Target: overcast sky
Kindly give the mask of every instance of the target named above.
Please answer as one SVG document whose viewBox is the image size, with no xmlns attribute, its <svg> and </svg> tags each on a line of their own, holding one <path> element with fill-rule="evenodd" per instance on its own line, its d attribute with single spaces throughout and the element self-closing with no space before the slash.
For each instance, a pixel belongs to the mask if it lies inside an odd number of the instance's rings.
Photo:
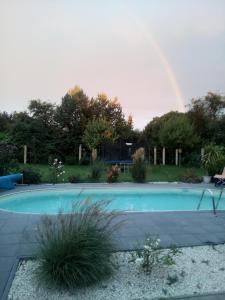
<svg viewBox="0 0 225 300">
<path fill-rule="evenodd" d="M 153 116 L 160 115 L 171 110 L 178 110 L 182 111 L 191 98 L 203 96 L 210 90 L 225 94 L 225 0 L 81 0 L 0 0 L 0 110 L 14 111 L 26 109 L 29 99 L 49 100 L 58 104 L 66 91 L 75 85 L 80 85 L 89 97 L 94 97 L 100 92 L 106 92 L 111 98 L 118 97 L 126 115 L 133 114 L 135 128 L 142 128 Z"/>
</svg>

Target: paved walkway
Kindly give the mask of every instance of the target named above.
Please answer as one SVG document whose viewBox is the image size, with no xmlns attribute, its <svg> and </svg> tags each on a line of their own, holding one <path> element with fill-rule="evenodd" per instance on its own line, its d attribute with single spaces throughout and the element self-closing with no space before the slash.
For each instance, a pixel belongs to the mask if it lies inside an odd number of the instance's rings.
<svg viewBox="0 0 225 300">
<path fill-rule="evenodd" d="M 137 243 L 143 243 L 146 234 L 154 234 L 159 235 L 163 246 L 166 247 L 172 244 L 179 246 L 190 246 L 216 244 L 225 242 L 225 212 L 219 212 L 216 217 L 210 212 L 150 212 L 146 213 L 129 213 L 119 217 L 121 219 L 126 219 L 126 223 L 114 237 L 117 250 L 131 250 L 137 247 Z M 12 213 L 0 211 L 0 299 L 7 299 L 7 295 L 9 290 L 20 258 L 34 256 L 38 247 L 36 240 L 36 233 L 37 225 L 40 220 L 40 215 L 22 214 Z M 189 298 L 186 299 L 205 300 L 218 300 L 225 299 L 225 295 L 214 295 L 210 296 Z M 16 190 L 32 189 L 34 187 L 21 187 Z"/>
</svg>

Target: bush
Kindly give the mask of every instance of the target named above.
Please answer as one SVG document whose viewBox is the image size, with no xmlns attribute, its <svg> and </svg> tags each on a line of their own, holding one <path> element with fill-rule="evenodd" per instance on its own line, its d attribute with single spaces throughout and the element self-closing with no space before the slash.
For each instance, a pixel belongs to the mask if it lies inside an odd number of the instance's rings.
<svg viewBox="0 0 225 300">
<path fill-rule="evenodd" d="M 93 204 L 88 198 L 87 200 L 77 202 L 73 207 L 72 214 L 65 214 L 59 213 L 55 219 L 45 216 L 38 228 L 38 240 L 40 243 L 40 251 L 37 257 L 40 263 L 36 274 L 39 281 L 52 285 L 59 288 L 71 288 L 88 286 L 108 277 L 113 273 L 115 265 L 111 255 L 113 250 L 112 233 L 119 227 L 120 223 L 114 220 L 118 213 L 114 212 L 107 212 L 106 208 L 110 202 L 106 201 L 99 201 Z"/>
<path fill-rule="evenodd" d="M 9 174 L 11 170 L 18 167 L 15 157 L 17 149 L 17 148 L 15 145 L 6 143 L 0 143 L 0 176 L 7 175 Z"/>
<path fill-rule="evenodd" d="M 80 175 L 72 175 L 68 177 L 68 181 L 71 183 L 80 183 L 81 181 Z"/>
<path fill-rule="evenodd" d="M 181 165 L 184 166 L 191 168 L 193 167 L 198 168 L 202 167 L 201 166 L 201 157 L 200 153 L 197 153 L 193 152 L 191 153 L 187 153 L 182 156 L 182 158 Z"/>
<path fill-rule="evenodd" d="M 197 172 L 193 169 L 188 169 L 181 175 L 180 180 L 180 181 L 188 183 L 198 183 L 202 182 L 202 178 L 195 173 Z"/>
<path fill-rule="evenodd" d="M 211 144 L 205 147 L 205 153 L 203 157 L 202 158 L 202 164 L 203 168 L 207 171 L 208 175 L 211 176 L 215 175 L 216 173 L 220 173 L 223 169 L 225 163 L 224 154 L 224 147 L 212 144 Z"/>
<path fill-rule="evenodd" d="M 147 169 L 145 161 L 144 162 L 145 153 L 143 148 L 138 148 L 140 149 L 137 149 L 133 156 L 133 165 L 131 169 L 131 171 L 132 177 L 135 182 L 141 183 L 145 182 L 147 173 Z"/>
<path fill-rule="evenodd" d="M 120 167 L 119 169 L 118 165 L 114 165 L 116 166 L 112 166 L 109 171 L 107 175 L 107 182 L 110 183 L 114 183 L 118 181 L 118 179 L 120 172 Z"/>
<path fill-rule="evenodd" d="M 76 165 L 78 162 L 76 156 L 75 158 L 75 154 L 74 156 L 70 155 L 71 156 L 66 156 L 65 159 L 65 164 L 68 165 Z"/>
<path fill-rule="evenodd" d="M 31 169 L 32 168 L 24 168 L 26 169 L 22 169 L 21 171 L 23 174 L 23 183 L 26 184 L 39 184 L 41 181 L 41 173 L 40 175 L 39 171 Z"/>
<path fill-rule="evenodd" d="M 101 177 L 102 173 L 104 169 L 104 165 L 103 163 L 99 161 L 95 161 L 91 166 L 91 170 L 90 179 L 94 181 L 99 181 Z"/>
</svg>

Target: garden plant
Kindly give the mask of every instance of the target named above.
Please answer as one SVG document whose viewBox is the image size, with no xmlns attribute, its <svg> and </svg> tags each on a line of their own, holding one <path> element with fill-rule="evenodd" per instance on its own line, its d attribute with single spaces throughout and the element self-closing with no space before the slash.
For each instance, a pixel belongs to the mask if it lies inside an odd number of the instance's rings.
<svg viewBox="0 0 225 300">
<path fill-rule="evenodd" d="M 133 165 L 131 169 L 132 179 L 133 177 L 134 182 L 143 183 L 146 181 L 147 169 L 147 167 L 145 161 L 145 152 L 144 148 L 140 147 L 142 148 L 137 149 L 133 156 Z"/>
<path fill-rule="evenodd" d="M 54 159 L 50 158 L 49 163 L 50 177 L 50 181 L 54 184 L 56 184 L 59 180 L 61 177 L 64 182 L 63 174 L 64 175 L 65 173 L 64 166 L 61 161 L 57 158 Z"/>
<path fill-rule="evenodd" d="M 114 219 L 119 215 L 114 211 L 108 212 L 107 207 L 110 201 L 100 201 L 95 203 L 88 199 L 88 200 L 76 202 L 73 207 L 72 213 L 68 214 L 59 213 L 55 219 L 45 216 L 38 228 L 38 240 L 40 243 L 40 250 L 37 257 L 40 263 L 37 272 L 37 278 L 42 283 L 49 283 L 59 288 L 72 288 L 89 286 L 109 277 L 113 272 L 115 267 L 115 263 L 112 258 L 112 252 L 114 248 L 112 240 L 112 233 L 116 231 L 122 223 Z"/>
<path fill-rule="evenodd" d="M 134 262 L 140 265 L 143 270 L 147 273 L 151 273 L 155 267 L 164 266 L 162 265 L 167 266 L 174 265 L 175 263 L 174 257 L 182 253 L 181 252 L 176 246 L 171 246 L 170 249 L 165 250 L 161 248 L 160 243 L 160 239 L 156 237 L 152 237 L 150 236 L 146 238 L 143 250 L 138 250 L 132 253 L 130 262 Z"/>
<path fill-rule="evenodd" d="M 110 183 L 114 183 L 118 181 L 118 178 L 120 174 L 120 169 L 118 165 L 113 165 L 115 166 L 112 166 L 107 174 L 107 182 Z"/>
</svg>

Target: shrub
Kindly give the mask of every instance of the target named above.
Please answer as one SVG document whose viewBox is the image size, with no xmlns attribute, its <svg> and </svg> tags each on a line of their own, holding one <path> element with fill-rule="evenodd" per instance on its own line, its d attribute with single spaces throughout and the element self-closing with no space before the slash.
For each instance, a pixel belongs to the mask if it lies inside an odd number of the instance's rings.
<svg viewBox="0 0 225 300">
<path fill-rule="evenodd" d="M 18 166 L 16 161 L 15 156 L 17 149 L 18 148 L 14 145 L 6 143 L 0 143 L 0 176 L 7 175 L 10 171 L 12 169 L 17 167 Z"/>
<path fill-rule="evenodd" d="M 132 177 L 135 182 L 141 183 L 145 182 L 146 178 L 147 172 L 146 164 L 144 160 L 145 156 L 145 153 L 144 148 L 140 148 L 138 149 L 137 149 L 133 156 L 133 165 L 131 169 L 131 171 Z"/>
<path fill-rule="evenodd" d="M 76 165 L 78 162 L 76 156 L 75 158 L 75 154 L 74 156 L 70 155 L 71 156 L 66 156 L 65 159 L 65 164 L 68 165 Z"/>
<path fill-rule="evenodd" d="M 202 167 L 201 166 L 201 157 L 200 153 L 193 152 L 191 153 L 187 153 L 182 156 L 182 160 L 181 165 L 184 166 L 191 168 L 193 167 L 198 168 Z"/>
<path fill-rule="evenodd" d="M 203 157 L 202 158 L 202 165 L 203 167 L 207 172 L 209 176 L 212 176 L 216 174 L 221 172 L 223 168 L 225 163 L 224 154 L 224 147 L 211 144 L 205 147 L 205 153 Z"/>
<path fill-rule="evenodd" d="M 71 183 L 80 183 L 81 181 L 80 175 L 79 174 L 77 175 L 72 175 L 68 177 L 68 181 Z"/>
<path fill-rule="evenodd" d="M 137 263 L 142 267 L 145 272 L 150 273 L 151 273 L 154 267 L 165 265 L 170 266 L 170 265 L 174 265 L 175 263 L 174 257 L 181 253 L 181 251 L 174 246 L 166 250 L 161 248 L 160 243 L 160 239 L 151 237 L 148 237 L 145 241 L 145 246 L 144 244 L 143 250 L 138 250 L 131 254 L 131 260 L 129 261 Z"/>
<path fill-rule="evenodd" d="M 113 250 L 112 233 L 117 229 L 121 222 L 116 223 L 114 219 L 119 214 L 113 211 L 109 213 L 106 209 L 110 201 L 100 201 L 93 203 L 88 199 L 86 200 L 77 202 L 73 207 L 72 214 L 65 214 L 59 213 L 55 219 L 45 216 L 38 228 L 38 240 L 40 243 L 40 251 L 37 257 L 40 263 L 36 274 L 39 281 L 45 283 L 49 283 L 59 288 L 71 288 L 88 286 L 108 277 L 113 273 L 115 265 L 111 254 Z"/>
<path fill-rule="evenodd" d="M 195 173 L 197 172 L 193 169 L 187 169 L 180 177 L 180 181 L 188 183 L 200 183 L 202 180 L 202 178 Z"/>
<path fill-rule="evenodd" d="M 20 171 L 23 173 L 23 183 L 28 184 L 39 184 L 41 181 L 41 173 L 40 175 L 39 171 L 31 169 L 32 168 L 25 168 Z"/>
<path fill-rule="evenodd" d="M 90 179 L 94 181 L 99 181 L 101 177 L 102 173 L 104 169 L 104 164 L 102 162 L 98 161 L 94 161 L 92 165 L 91 166 L 91 170 Z"/>
<path fill-rule="evenodd" d="M 110 183 L 114 183 L 118 181 L 118 179 L 120 172 L 120 167 L 119 169 L 118 165 L 114 165 L 116 166 L 112 166 L 109 171 L 107 175 L 107 182 Z"/>
</svg>

